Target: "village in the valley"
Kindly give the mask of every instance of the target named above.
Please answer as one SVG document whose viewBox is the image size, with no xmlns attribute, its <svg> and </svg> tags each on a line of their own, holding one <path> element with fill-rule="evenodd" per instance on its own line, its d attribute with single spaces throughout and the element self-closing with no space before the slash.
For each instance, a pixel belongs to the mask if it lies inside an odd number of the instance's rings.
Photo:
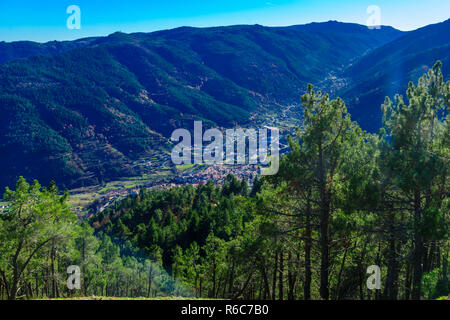
<svg viewBox="0 0 450 320">
<path fill-rule="evenodd" d="M 119 201 L 129 196 L 137 195 L 141 189 L 166 189 L 186 185 L 196 186 L 210 182 L 218 185 L 222 185 L 228 175 L 232 175 L 241 180 L 245 180 L 251 188 L 255 178 L 260 177 L 263 169 L 268 166 L 249 159 L 241 159 L 236 155 L 235 164 L 185 164 L 177 165 L 173 164 L 170 153 L 162 153 L 151 156 L 152 158 L 139 160 L 132 166 L 138 166 L 148 173 L 140 177 L 132 177 L 117 181 L 112 181 L 93 186 L 70 190 L 70 202 L 71 210 L 81 219 L 94 215 L 114 206 Z M 269 117 L 257 125 L 267 129 L 275 128 L 280 129 L 278 141 L 280 156 L 288 151 L 287 134 L 294 135 L 298 123 L 287 125 L 286 119 L 293 119 L 291 113 L 298 115 L 298 108 L 294 106 L 286 106 L 278 116 Z M 250 130 L 248 139 L 258 139 L 254 135 L 257 130 Z M 273 142 L 271 134 L 268 138 L 269 146 Z M 195 157 L 195 149 L 191 156 Z M 199 150 L 204 151 L 205 145 Z M 223 144 L 225 149 L 226 139 Z M 0 210 L 6 210 L 5 206 Z"/>
</svg>

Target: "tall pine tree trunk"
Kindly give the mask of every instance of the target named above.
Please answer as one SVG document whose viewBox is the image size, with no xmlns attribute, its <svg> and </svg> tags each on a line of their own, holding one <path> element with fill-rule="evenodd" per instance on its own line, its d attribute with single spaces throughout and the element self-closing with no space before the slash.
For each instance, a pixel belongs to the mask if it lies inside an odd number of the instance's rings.
<svg viewBox="0 0 450 320">
<path fill-rule="evenodd" d="M 416 190 L 414 194 L 414 223 L 415 227 L 414 234 L 414 240 L 413 263 L 413 284 L 412 299 L 419 300 L 421 295 L 421 284 L 423 269 L 422 270 L 423 254 L 423 242 L 422 237 L 419 231 L 416 227 L 421 220 L 421 208 L 420 201 L 421 203 L 420 195 L 420 191 Z"/>
<path fill-rule="evenodd" d="M 275 252 L 274 261 L 273 277 L 272 282 L 272 299 L 275 300 L 276 300 L 276 284 L 278 265 L 278 251 Z"/>
<path fill-rule="evenodd" d="M 283 300 L 283 295 L 284 291 L 283 286 L 283 282 L 284 264 L 284 259 L 283 250 L 280 250 L 279 259 L 279 265 L 280 263 L 279 272 L 279 300 Z"/>
<path fill-rule="evenodd" d="M 408 262 L 406 262 L 406 268 L 405 281 L 404 296 L 404 300 L 409 300 L 411 295 L 411 264 Z"/>
<path fill-rule="evenodd" d="M 386 284 L 386 292 L 385 297 L 390 300 L 397 300 L 398 272 L 398 265 L 396 249 L 395 224 L 395 217 L 393 213 L 389 213 L 389 223 L 390 227 L 389 234 L 389 243 L 388 264 Z"/>
<path fill-rule="evenodd" d="M 320 295 L 322 299 L 327 300 L 329 299 L 329 286 L 328 282 L 329 278 L 329 222 L 330 206 L 328 194 L 326 187 L 323 156 L 322 144 L 320 139 L 318 144 L 319 158 L 319 168 L 318 172 L 319 176 L 320 209 L 320 237 L 321 255 L 320 278 Z"/>
<path fill-rule="evenodd" d="M 306 213 L 306 223 L 305 246 L 305 270 L 304 293 L 304 300 L 311 300 L 311 277 L 312 279 L 311 262 L 312 235 L 311 224 L 311 191 L 309 191 L 308 195 Z"/>
</svg>

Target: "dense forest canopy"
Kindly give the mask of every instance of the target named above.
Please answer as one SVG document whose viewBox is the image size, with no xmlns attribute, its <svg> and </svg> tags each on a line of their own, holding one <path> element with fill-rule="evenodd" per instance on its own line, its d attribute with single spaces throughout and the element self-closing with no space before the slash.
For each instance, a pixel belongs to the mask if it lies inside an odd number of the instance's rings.
<svg viewBox="0 0 450 320">
<path fill-rule="evenodd" d="M 14 190 L 7 189 L 4 198 L 10 205 L 0 216 L 0 297 L 9 299 L 82 295 L 141 296 L 180 296 L 241 299 L 435 299 L 449 294 L 449 278 L 450 166 L 450 82 L 445 82 L 441 70 L 441 62 L 437 63 L 415 83 L 410 82 L 405 96 L 397 95 L 394 100 L 387 98 L 382 106 L 383 128 L 376 134 L 366 132 L 352 119 L 342 98 L 334 99 L 310 85 L 301 100 L 304 107 L 304 123 L 290 139 L 290 152 L 282 157 L 278 175 L 255 180 L 252 187 L 230 175 L 222 186 L 209 183 L 196 187 L 188 186 L 164 190 L 143 190 L 84 222 L 76 222 L 66 203 L 68 193 L 61 194 L 53 183 L 47 188 L 20 178 Z M 73 292 L 66 288 L 66 270 L 69 265 L 79 265 L 82 271 L 82 290 Z M 366 287 L 367 269 L 372 264 L 381 268 L 382 289 L 373 291 Z"/>
</svg>

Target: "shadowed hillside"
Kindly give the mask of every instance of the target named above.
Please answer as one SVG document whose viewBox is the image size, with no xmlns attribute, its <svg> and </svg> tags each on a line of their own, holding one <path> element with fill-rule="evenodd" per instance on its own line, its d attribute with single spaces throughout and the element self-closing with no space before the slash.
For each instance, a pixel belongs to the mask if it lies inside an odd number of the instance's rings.
<svg viewBox="0 0 450 320">
<path fill-rule="evenodd" d="M 405 91 L 409 81 L 413 81 L 433 66 L 437 60 L 443 61 L 443 75 L 448 79 L 450 75 L 450 19 L 445 22 L 427 26 L 408 33 L 397 39 L 373 51 L 362 58 L 345 72 L 345 77 L 351 81 L 351 86 L 340 93 L 344 100 L 349 103 L 352 116 L 357 119 L 363 128 L 372 131 L 378 130 L 381 125 L 381 113 L 380 106 L 384 101 L 385 96 L 393 97 L 396 93 Z"/>
</svg>

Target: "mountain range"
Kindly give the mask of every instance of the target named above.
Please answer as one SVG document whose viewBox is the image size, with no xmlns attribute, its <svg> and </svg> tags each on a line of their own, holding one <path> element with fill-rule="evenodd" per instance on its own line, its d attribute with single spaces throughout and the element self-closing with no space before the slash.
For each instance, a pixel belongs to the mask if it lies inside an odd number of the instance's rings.
<svg viewBox="0 0 450 320">
<path fill-rule="evenodd" d="M 450 19 L 444 22 L 427 26 L 405 34 L 401 37 L 374 50 L 360 58 L 356 63 L 349 66 L 341 76 L 348 80 L 349 85 L 338 93 L 349 106 L 353 117 L 365 129 L 373 132 L 379 129 L 381 125 L 381 115 L 380 106 L 386 95 L 392 98 L 397 94 L 404 94 L 410 81 L 416 83 L 419 78 L 439 60 L 443 63 L 442 70 L 446 79 L 450 79 Z"/>
<path fill-rule="evenodd" d="M 348 104 L 354 120 L 358 120 L 364 129 L 375 132 L 380 126 L 380 107 L 385 95 L 400 94 L 410 80 L 415 80 L 438 59 L 444 63 L 444 75 L 449 76 L 450 19 L 442 23 L 409 32 L 403 32 L 390 27 L 371 29 L 364 26 L 333 21 L 286 27 L 268 27 L 253 25 L 207 28 L 186 27 L 149 33 L 115 33 L 106 37 L 94 37 L 73 41 L 41 43 L 26 42 L 0 43 L 0 163 L 4 169 L 0 177 L 0 186 L 12 185 L 19 175 L 48 183 L 51 179 L 64 187 L 76 187 L 139 173 L 133 162 L 151 154 L 160 153 L 168 148 L 168 139 L 175 128 L 190 128 L 194 119 L 202 120 L 210 126 L 230 127 L 236 125 L 250 126 L 255 118 L 299 101 L 309 82 L 335 96 L 341 95 Z"/>
</svg>

